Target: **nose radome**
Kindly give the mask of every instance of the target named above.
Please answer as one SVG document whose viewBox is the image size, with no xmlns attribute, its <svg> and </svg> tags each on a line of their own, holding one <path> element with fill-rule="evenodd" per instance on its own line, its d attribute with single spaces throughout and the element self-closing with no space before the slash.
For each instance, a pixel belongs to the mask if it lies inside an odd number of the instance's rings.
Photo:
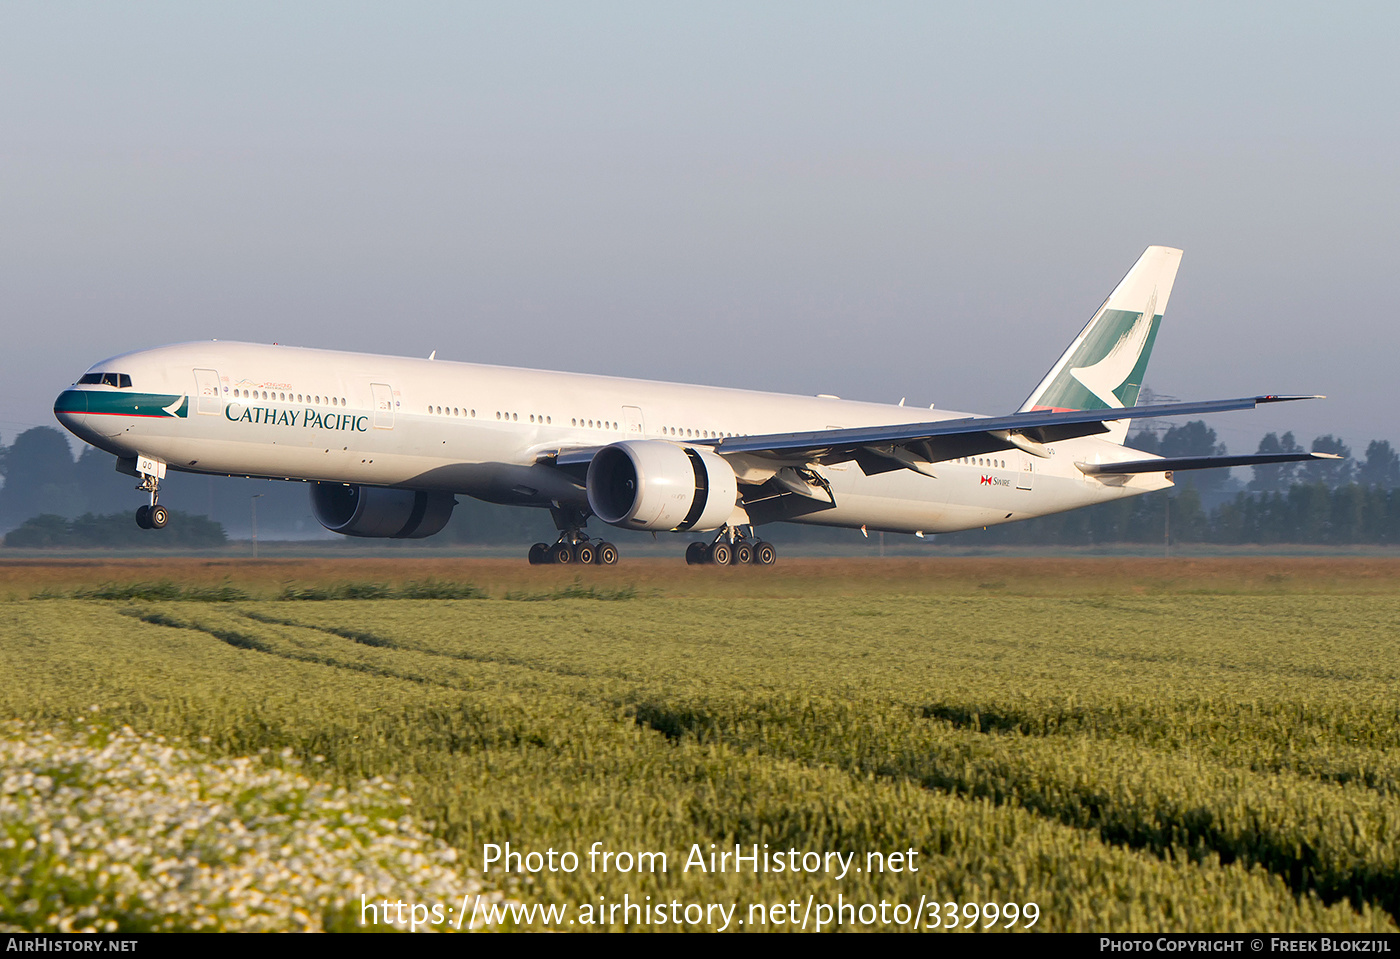
<svg viewBox="0 0 1400 959">
<path fill-rule="evenodd" d="M 84 422 L 87 409 L 87 400 L 86 391 L 69 389 L 64 391 L 56 398 L 54 406 L 54 413 L 56 417 L 64 427 L 72 430 Z"/>
<path fill-rule="evenodd" d="M 53 401 L 53 413 L 65 427 L 70 423 L 67 417 L 80 416 L 87 412 L 87 391 L 83 389 L 64 389 L 57 399 Z"/>
<path fill-rule="evenodd" d="M 62 392 L 55 401 L 54 408 L 55 417 L 65 429 L 87 442 L 93 442 L 96 433 L 90 425 L 87 413 L 88 407 L 88 391 L 70 389 Z"/>
</svg>

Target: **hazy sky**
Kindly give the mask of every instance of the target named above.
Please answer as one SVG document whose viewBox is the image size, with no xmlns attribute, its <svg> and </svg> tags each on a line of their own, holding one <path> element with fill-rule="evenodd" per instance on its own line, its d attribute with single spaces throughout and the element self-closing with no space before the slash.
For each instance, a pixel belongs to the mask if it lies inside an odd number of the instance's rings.
<svg viewBox="0 0 1400 959">
<path fill-rule="evenodd" d="M 1400 441 L 1391 413 L 1400 323 L 1391 304 L 1400 236 L 1400 7 L 1394 4 L 590 3 L 4 3 L 0 21 L 0 436 L 52 424 L 52 398 L 92 362 L 121 351 L 188 339 L 245 339 L 814 393 L 995 413 L 1013 410 L 1147 244 L 1179 245 L 1186 253 L 1146 382 L 1185 400 L 1276 392 L 1327 392 L 1329 401 L 1210 418 L 1232 451 L 1250 451 L 1266 429 L 1341 434 L 1357 451 L 1373 436 Z"/>
</svg>

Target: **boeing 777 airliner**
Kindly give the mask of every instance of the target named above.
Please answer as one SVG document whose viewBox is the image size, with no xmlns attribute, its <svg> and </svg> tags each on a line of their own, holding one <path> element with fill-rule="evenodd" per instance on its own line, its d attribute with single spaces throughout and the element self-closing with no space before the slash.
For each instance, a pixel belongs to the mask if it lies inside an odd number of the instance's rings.
<svg viewBox="0 0 1400 959">
<path fill-rule="evenodd" d="M 160 529 L 169 521 L 158 490 L 167 471 L 308 481 L 315 515 L 327 529 L 354 537 L 430 537 L 446 526 L 458 495 L 551 511 L 560 534 L 557 543 L 531 546 L 530 562 L 615 564 L 616 548 L 585 533 L 589 518 L 630 530 L 713 532 L 686 550 L 689 563 L 773 563 L 774 547 L 756 536 L 756 527 L 783 521 L 925 535 L 1021 520 L 1169 487 L 1174 471 L 1323 458 L 1325 453 L 1163 459 L 1124 447 L 1130 418 L 1208 413 L 1303 397 L 1259 396 L 1206 402 L 1135 406 L 1182 251 L 1148 248 L 1015 414 L 986 416 L 892 405 L 475 364 L 219 341 L 172 345 L 118 355 L 93 366 L 55 403 L 55 415 L 74 435 L 116 456 L 116 468 L 139 478 L 150 501 L 136 511 L 137 526 Z"/>
</svg>

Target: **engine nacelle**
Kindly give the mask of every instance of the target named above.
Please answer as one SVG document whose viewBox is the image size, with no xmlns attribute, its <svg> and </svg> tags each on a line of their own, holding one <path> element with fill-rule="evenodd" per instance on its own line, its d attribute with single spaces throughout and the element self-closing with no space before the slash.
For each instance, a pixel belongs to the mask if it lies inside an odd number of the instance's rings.
<svg viewBox="0 0 1400 959">
<path fill-rule="evenodd" d="M 593 513 L 608 524 L 630 529 L 679 531 L 716 529 L 724 525 L 732 516 L 738 496 L 737 479 L 731 466 L 715 452 L 705 447 L 682 447 L 664 440 L 621 441 L 601 449 L 590 462 L 586 483 L 588 500 Z"/>
<path fill-rule="evenodd" d="M 341 534 L 360 537 L 421 538 L 433 535 L 441 531 L 449 520 L 456 502 L 451 493 L 420 491 L 345 484 L 316 482 L 311 485 L 311 498 L 316 519 L 326 528 Z"/>
</svg>

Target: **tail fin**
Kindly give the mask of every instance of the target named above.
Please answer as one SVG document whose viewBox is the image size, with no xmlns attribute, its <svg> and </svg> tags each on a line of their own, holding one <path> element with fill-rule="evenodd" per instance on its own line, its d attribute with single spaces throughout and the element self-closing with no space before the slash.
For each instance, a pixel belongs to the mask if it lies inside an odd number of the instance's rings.
<svg viewBox="0 0 1400 959">
<path fill-rule="evenodd" d="M 1094 410 L 1135 406 L 1158 329 L 1177 273 L 1182 250 L 1152 245 L 1147 249 L 1023 404 L 1018 411 L 1047 410 Z M 1127 420 L 1115 422 L 1106 438 L 1121 444 L 1126 438 Z"/>
</svg>

